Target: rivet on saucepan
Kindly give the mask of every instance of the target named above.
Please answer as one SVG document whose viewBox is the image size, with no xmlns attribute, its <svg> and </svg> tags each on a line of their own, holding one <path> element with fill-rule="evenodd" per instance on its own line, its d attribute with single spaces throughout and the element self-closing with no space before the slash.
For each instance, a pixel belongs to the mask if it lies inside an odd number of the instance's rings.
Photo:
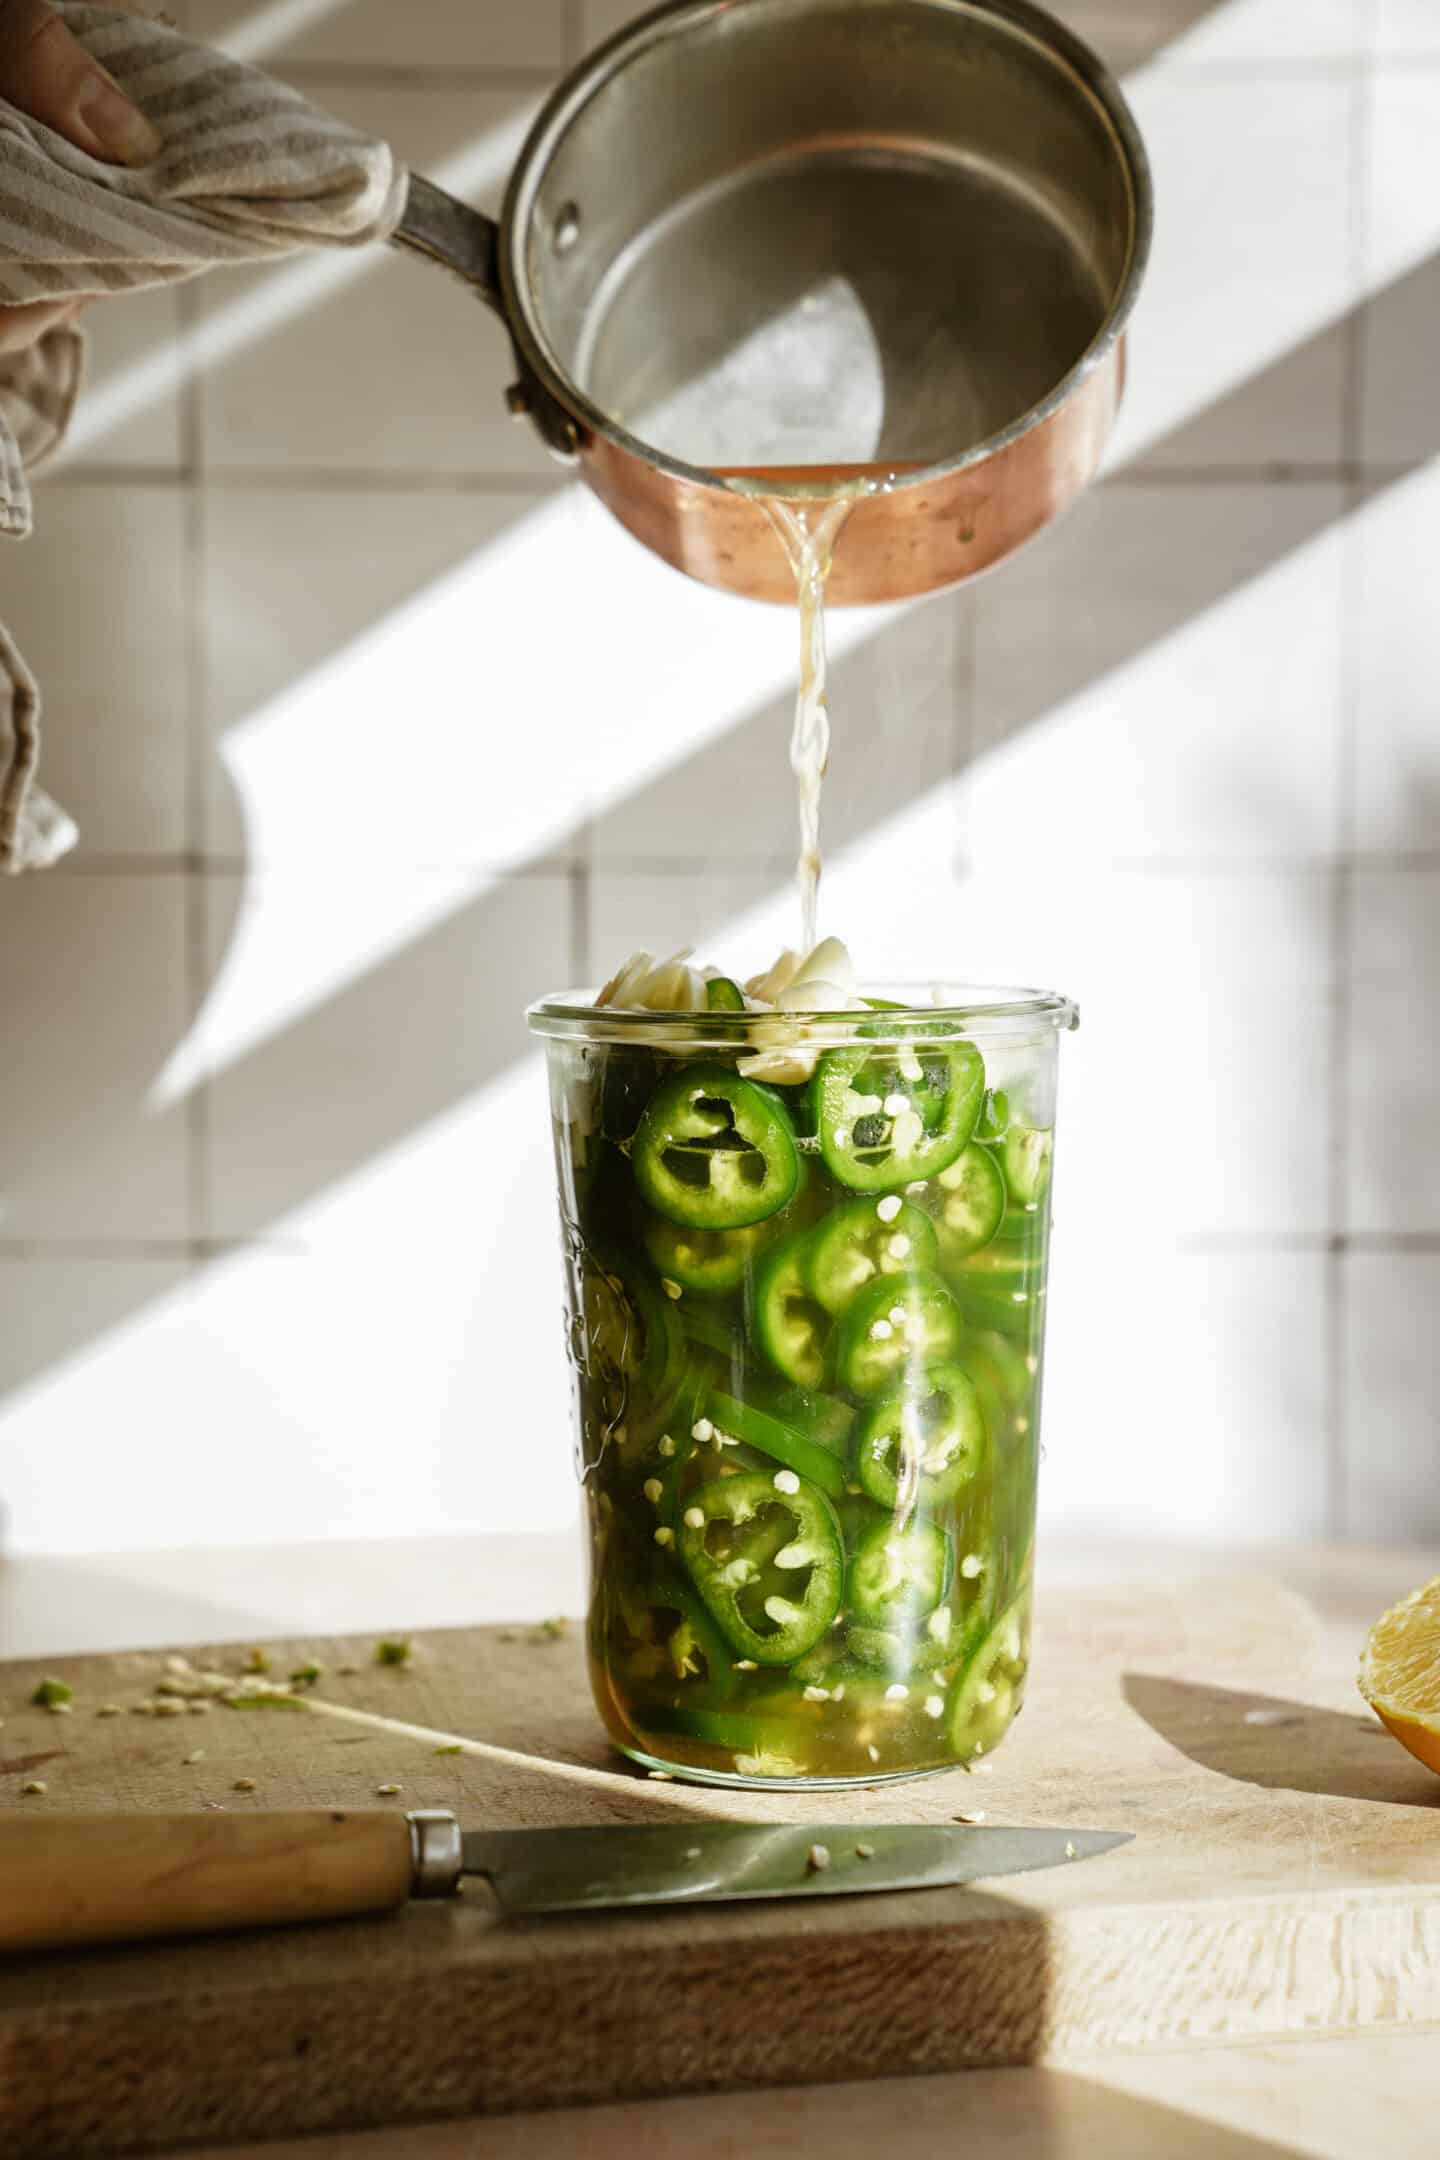
<svg viewBox="0 0 1440 2160">
<path fill-rule="evenodd" d="M 573 200 L 567 200 L 557 212 L 554 227 L 553 244 L 556 254 L 566 254 L 573 248 L 579 238 L 581 222 L 579 207 Z"/>
<path fill-rule="evenodd" d="M 530 396 L 527 386 L 520 382 L 515 382 L 508 387 L 505 393 L 506 405 L 511 416 L 518 419 L 527 417 L 530 410 Z"/>
</svg>

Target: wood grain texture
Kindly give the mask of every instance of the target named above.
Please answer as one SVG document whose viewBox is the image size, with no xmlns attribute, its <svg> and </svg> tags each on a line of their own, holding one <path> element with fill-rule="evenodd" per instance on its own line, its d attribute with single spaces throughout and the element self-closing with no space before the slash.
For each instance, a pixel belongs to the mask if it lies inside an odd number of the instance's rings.
<svg viewBox="0 0 1440 2160">
<path fill-rule="evenodd" d="M 392 1910 L 409 1898 L 413 1870 L 408 1823 L 382 1811 L 321 1808 L 233 1815 L 224 1811 L 151 1814 L 0 1813 L 0 1952 L 64 1948 L 321 1920 Z"/>
<path fill-rule="evenodd" d="M 106 2152 L 577 2101 L 1063 2058 L 1074 2050 L 1440 2023 L 1440 1785 L 1375 1726 L 1299 1599 L 1264 1582 L 1231 1580 L 1053 1594 L 1042 1604 L 1030 1707 L 991 1765 L 977 1772 L 813 1800 L 649 1782 L 617 1763 L 593 1720 L 577 1643 L 524 1631 L 456 1631 L 423 1639 L 409 1668 L 376 1669 L 367 1644 L 296 1642 L 275 1651 L 278 1668 L 310 1656 L 360 1669 L 322 1684 L 324 1698 L 402 1721 L 412 1734 L 356 1728 L 335 1717 L 214 1710 L 202 1719 L 93 1718 L 90 1706 L 148 1690 L 159 1658 L 74 1660 L 56 1667 L 77 1691 L 73 1717 L 25 1710 L 38 1667 L 0 1667 L 0 1808 L 363 1806 L 383 1781 L 402 1785 L 391 1806 L 451 1805 L 471 1825 L 702 1817 L 932 1821 L 982 1806 L 990 1819 L 1133 1829 L 1136 1843 L 1101 1860 L 965 1890 L 755 1907 L 499 1921 L 483 1893 L 374 1920 L 125 1951 L 10 1959 L 0 1966 L 0 2149 L 13 2156 Z M 437 1756 L 429 1732 L 475 1736 L 465 1754 Z M 18 1794 L 33 1773 L 49 1786 L 41 1799 Z"/>
</svg>

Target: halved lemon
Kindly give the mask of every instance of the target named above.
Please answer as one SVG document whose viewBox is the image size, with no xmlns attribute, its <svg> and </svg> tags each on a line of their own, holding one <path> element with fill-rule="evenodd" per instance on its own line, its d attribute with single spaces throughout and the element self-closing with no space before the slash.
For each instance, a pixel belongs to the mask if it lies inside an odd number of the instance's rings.
<svg viewBox="0 0 1440 2160">
<path fill-rule="evenodd" d="M 1440 1774 L 1440 1577 L 1436 1577 L 1386 1612 L 1371 1628 L 1362 1656 L 1358 1682 L 1360 1691 L 1390 1732 L 1421 1762 Z"/>
</svg>

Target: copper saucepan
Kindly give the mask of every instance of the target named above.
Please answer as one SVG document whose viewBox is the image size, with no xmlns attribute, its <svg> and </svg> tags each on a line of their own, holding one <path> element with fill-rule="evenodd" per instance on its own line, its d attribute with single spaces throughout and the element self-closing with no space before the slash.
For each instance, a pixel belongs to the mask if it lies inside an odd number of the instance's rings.
<svg viewBox="0 0 1440 2160">
<path fill-rule="evenodd" d="M 793 579 L 763 510 L 720 476 L 758 470 L 779 495 L 833 497 L 838 475 L 895 474 L 892 484 L 856 502 L 835 557 L 828 594 L 838 604 L 898 600 L 957 583 L 999 561 L 1061 513 L 1093 476 L 1117 411 L 1124 371 L 1123 333 L 1144 271 L 1152 220 L 1145 150 L 1120 89 L 1087 46 L 1028 0 L 672 0 L 605 43 L 566 79 L 535 122 L 512 174 L 498 225 L 416 176 L 396 240 L 461 274 L 507 324 L 518 370 L 507 399 L 646 547 L 689 575 L 749 596 L 794 600 Z"/>
</svg>

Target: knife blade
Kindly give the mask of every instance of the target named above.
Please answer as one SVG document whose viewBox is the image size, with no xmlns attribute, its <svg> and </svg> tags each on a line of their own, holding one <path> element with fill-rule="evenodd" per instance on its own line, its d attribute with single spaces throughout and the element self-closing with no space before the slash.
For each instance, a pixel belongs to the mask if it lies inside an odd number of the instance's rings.
<svg viewBox="0 0 1440 2160">
<path fill-rule="evenodd" d="M 681 1823 L 466 1832 L 461 1835 L 462 1874 L 483 1877 L 506 1914 L 855 1894 L 959 1885 L 1096 1856 L 1128 1842 L 1132 1833 L 1068 1828 L 987 1826 L 686 1824 Z"/>
<path fill-rule="evenodd" d="M 278 1811 L 32 1815 L 0 1806 L 0 1953 L 76 1947 L 278 1925 L 394 1910 L 414 1898 L 452 1897 L 466 1874 L 486 1879 L 503 1915 L 861 1893 L 955 1885 L 1086 1858 L 1128 1842 L 1128 1832 L 1053 1827 L 751 1824 L 685 1821 L 464 1831 L 449 1810 L 306 1809 Z"/>
</svg>

